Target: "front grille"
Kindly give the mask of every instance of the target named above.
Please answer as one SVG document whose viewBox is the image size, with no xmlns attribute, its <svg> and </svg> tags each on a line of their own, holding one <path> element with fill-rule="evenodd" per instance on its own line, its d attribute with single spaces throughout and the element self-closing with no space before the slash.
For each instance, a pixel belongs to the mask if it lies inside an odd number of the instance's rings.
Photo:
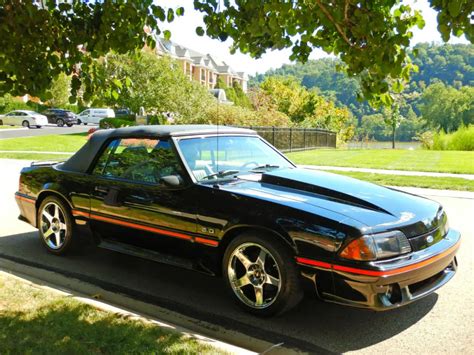
<svg viewBox="0 0 474 355">
<path fill-rule="evenodd" d="M 422 250 L 441 241 L 445 235 L 444 225 L 441 225 L 432 231 L 419 236 L 413 237 L 409 239 L 413 251 Z"/>
</svg>

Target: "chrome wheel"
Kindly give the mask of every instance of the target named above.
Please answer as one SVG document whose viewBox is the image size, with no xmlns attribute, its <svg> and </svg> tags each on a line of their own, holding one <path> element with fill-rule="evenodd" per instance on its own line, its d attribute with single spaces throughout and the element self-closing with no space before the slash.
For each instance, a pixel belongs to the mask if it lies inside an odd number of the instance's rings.
<svg viewBox="0 0 474 355">
<path fill-rule="evenodd" d="M 48 202 L 44 207 L 41 214 L 41 219 L 40 223 L 41 233 L 45 243 L 50 248 L 54 250 L 60 249 L 64 245 L 67 232 L 67 226 L 65 217 L 65 213 L 59 205 L 53 202 Z"/>
<path fill-rule="evenodd" d="M 240 300 L 248 306 L 257 309 L 261 309 L 266 308 L 273 304 L 277 298 L 281 290 L 281 275 L 280 270 L 275 259 L 267 249 L 258 244 L 249 242 L 240 245 L 234 250 L 230 256 L 227 268 L 229 282 L 233 291 Z"/>
</svg>

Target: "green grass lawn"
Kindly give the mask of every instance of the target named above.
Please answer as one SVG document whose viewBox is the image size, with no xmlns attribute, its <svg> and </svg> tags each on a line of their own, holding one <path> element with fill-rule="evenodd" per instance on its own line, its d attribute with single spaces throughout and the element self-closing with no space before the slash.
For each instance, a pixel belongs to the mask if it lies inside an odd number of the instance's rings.
<svg viewBox="0 0 474 355">
<path fill-rule="evenodd" d="M 168 354 L 217 354 L 223 351 L 200 342 L 195 339 L 170 330 L 159 327 L 152 323 L 139 320 L 100 310 L 76 300 L 23 281 L 4 273 L 0 273 L 0 354 L 124 354 L 128 353 L 139 354 L 145 353 Z"/>
<path fill-rule="evenodd" d="M 74 133 L 76 134 L 58 135 L 52 135 L 28 137 L 3 139 L 0 140 L 0 150 L 29 151 L 41 151 L 64 152 L 76 152 L 87 140 L 87 133 Z"/>
<path fill-rule="evenodd" d="M 0 159 L 19 159 L 37 161 L 63 161 L 68 159 L 71 155 L 55 154 L 47 154 L 25 153 L 20 153 L 14 152 L 10 153 L 4 152 L 0 152 Z"/>
<path fill-rule="evenodd" d="M 474 191 L 474 180 L 470 180 L 459 178 L 448 178 L 416 176 L 406 176 L 382 174 L 378 174 L 359 172 L 328 171 L 333 173 L 351 177 L 361 180 L 363 180 L 381 185 L 395 186 L 414 187 L 451 190 L 470 191 Z"/>
<path fill-rule="evenodd" d="M 289 153 L 287 155 L 295 164 L 307 165 L 337 166 L 350 167 L 403 170 L 437 172 L 461 173 L 474 174 L 474 151 L 447 151 L 409 150 L 373 149 L 356 150 L 330 149 L 315 150 Z"/>
<path fill-rule="evenodd" d="M 4 125 L 0 125 L 0 129 L 8 129 L 21 128 L 21 126 L 16 126 Z"/>
</svg>

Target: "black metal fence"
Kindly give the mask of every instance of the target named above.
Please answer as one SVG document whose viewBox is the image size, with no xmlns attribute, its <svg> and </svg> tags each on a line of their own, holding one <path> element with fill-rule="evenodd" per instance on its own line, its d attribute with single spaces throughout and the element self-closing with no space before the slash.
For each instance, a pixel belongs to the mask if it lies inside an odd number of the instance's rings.
<svg viewBox="0 0 474 355">
<path fill-rule="evenodd" d="M 318 148 L 336 148 L 336 133 L 332 131 L 320 129 L 304 128 L 269 127 L 267 126 L 242 126 L 239 128 L 248 128 L 254 130 L 262 137 L 278 149 L 284 152 L 313 149 Z"/>
</svg>

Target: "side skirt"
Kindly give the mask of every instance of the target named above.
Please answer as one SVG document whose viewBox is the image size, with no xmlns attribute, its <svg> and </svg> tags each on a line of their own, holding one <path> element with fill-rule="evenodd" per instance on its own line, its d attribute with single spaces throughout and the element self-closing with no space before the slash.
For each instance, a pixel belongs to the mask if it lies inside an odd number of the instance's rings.
<svg viewBox="0 0 474 355">
<path fill-rule="evenodd" d="M 188 259 L 151 250 L 107 239 L 101 239 L 101 240 L 97 247 L 109 250 L 129 255 L 157 262 L 200 272 L 214 276 L 214 273 L 200 264 Z"/>
</svg>

